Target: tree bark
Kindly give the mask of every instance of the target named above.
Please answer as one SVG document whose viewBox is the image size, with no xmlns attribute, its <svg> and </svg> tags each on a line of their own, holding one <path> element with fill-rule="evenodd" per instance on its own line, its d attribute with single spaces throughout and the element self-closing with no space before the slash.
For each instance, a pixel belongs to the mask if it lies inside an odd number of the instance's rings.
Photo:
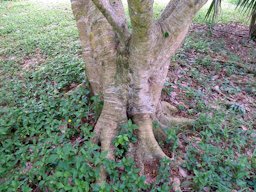
<svg viewBox="0 0 256 192">
<path fill-rule="evenodd" d="M 249 34 L 251 38 L 252 39 L 256 41 L 256 11 L 253 11 L 251 15 L 250 29 Z"/>
<path fill-rule="evenodd" d="M 130 118 L 138 125 L 138 144 L 131 151 L 140 155 L 143 161 L 153 159 L 159 159 L 166 156 L 156 141 L 153 131 L 153 121 L 157 121 L 164 127 L 180 124 L 191 124 L 192 120 L 181 118 L 173 117 L 173 113 L 177 110 L 165 102 L 161 102 L 161 93 L 167 74 L 171 59 L 181 44 L 185 37 L 194 15 L 207 0 L 171 0 L 159 20 L 154 20 L 153 4 L 154 0 L 128 0 L 128 5 L 132 28 L 129 32 L 124 10 L 121 0 L 72 0 L 72 8 L 77 24 L 80 36 L 86 68 L 86 74 L 90 84 L 92 93 L 96 95 L 101 95 L 104 102 L 103 109 L 95 127 L 95 142 L 99 142 L 103 151 L 108 151 L 108 158 L 114 159 L 112 141 L 118 132 L 118 128 Z"/>
</svg>

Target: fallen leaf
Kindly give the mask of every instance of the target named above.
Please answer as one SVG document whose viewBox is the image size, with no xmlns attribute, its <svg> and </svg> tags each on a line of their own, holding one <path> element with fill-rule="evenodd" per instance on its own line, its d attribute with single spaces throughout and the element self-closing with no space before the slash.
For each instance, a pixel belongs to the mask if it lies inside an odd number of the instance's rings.
<svg viewBox="0 0 256 192">
<path fill-rule="evenodd" d="M 242 130 L 247 131 L 248 129 L 248 128 L 242 125 L 242 127 L 241 125 Z"/>
<path fill-rule="evenodd" d="M 187 171 L 180 167 L 179 168 L 179 173 L 182 177 L 186 178 L 188 176 Z"/>
<path fill-rule="evenodd" d="M 181 192 L 180 183 L 181 185 L 180 179 L 178 177 L 174 177 L 173 180 L 173 190 L 176 192 Z"/>
</svg>

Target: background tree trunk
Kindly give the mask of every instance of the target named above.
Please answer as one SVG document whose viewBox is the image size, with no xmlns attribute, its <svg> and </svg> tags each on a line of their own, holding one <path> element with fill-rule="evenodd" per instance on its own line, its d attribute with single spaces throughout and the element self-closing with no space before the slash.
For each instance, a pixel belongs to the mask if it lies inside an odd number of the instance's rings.
<svg viewBox="0 0 256 192">
<path fill-rule="evenodd" d="M 256 41 L 256 10 L 254 10 L 251 16 L 250 29 L 249 33 L 251 38 Z"/>
<path fill-rule="evenodd" d="M 95 127 L 96 136 L 95 141 L 100 143 L 103 151 L 108 151 L 108 158 L 114 158 L 112 142 L 117 133 L 118 128 L 127 121 L 128 117 L 132 119 L 138 126 L 138 143 L 132 150 L 135 155 L 139 154 L 143 161 L 153 159 L 158 159 L 166 156 L 158 145 L 153 132 L 152 121 L 157 119 L 163 127 L 172 124 L 191 124 L 192 120 L 181 118 L 175 118 L 171 115 L 176 109 L 165 102 L 161 102 L 161 93 L 167 74 L 171 58 L 179 47 L 187 34 L 188 29 L 194 15 L 207 0 L 190 0 L 170 1 L 159 20 L 155 21 L 153 11 L 153 0 L 129 0 L 128 4 L 132 27 L 131 31 L 128 30 L 128 25 L 125 18 L 125 13 L 121 0 L 72 0 L 72 9 L 76 19 L 82 45 L 86 68 L 87 77 L 90 83 L 93 94 L 101 95 L 104 103 L 102 112 Z"/>
</svg>

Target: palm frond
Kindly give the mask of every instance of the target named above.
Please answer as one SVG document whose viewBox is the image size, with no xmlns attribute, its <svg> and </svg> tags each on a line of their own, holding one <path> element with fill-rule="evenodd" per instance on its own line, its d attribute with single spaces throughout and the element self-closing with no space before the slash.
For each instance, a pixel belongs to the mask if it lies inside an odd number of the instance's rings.
<svg viewBox="0 0 256 192">
<path fill-rule="evenodd" d="M 256 0 L 239 0 L 237 4 L 238 9 L 239 8 L 245 13 L 249 14 L 250 16 L 251 22 L 250 20 L 249 31 L 250 36 L 252 39 L 256 39 Z"/>
<path fill-rule="evenodd" d="M 237 8 L 240 8 L 244 13 L 248 13 L 252 15 L 253 15 L 254 12 L 256 12 L 256 0 L 238 0 L 237 4 Z M 206 18 L 209 18 L 212 14 L 212 17 L 213 19 L 217 17 L 220 11 L 221 7 L 222 0 L 212 0 L 212 1 L 208 10 L 206 14 Z"/>
<path fill-rule="evenodd" d="M 222 0 L 212 0 L 212 1 L 208 10 L 206 14 L 206 18 L 210 18 L 211 14 L 212 16 L 212 20 L 213 20 L 218 16 L 221 9 L 221 6 Z"/>
<path fill-rule="evenodd" d="M 246 13 L 253 14 L 255 11 L 256 13 L 256 0 L 239 0 L 237 4 L 238 9 L 239 8 Z"/>
<path fill-rule="evenodd" d="M 256 0 L 238 0 L 237 4 L 237 8 L 238 8 L 246 14 L 246 13 L 250 15 L 250 18 L 251 20 L 249 28 L 250 28 L 250 34 L 251 38 L 256 38 Z M 208 10 L 205 17 L 207 19 L 211 18 L 213 22 L 214 21 L 218 15 L 220 11 L 221 7 L 222 0 L 212 0 L 212 1 Z"/>
</svg>

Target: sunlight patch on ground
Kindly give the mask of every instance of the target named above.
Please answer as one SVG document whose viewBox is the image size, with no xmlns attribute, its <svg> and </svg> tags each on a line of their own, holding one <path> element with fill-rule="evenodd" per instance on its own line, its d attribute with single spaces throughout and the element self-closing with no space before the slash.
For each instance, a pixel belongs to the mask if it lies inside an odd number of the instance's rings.
<svg viewBox="0 0 256 192">
<path fill-rule="evenodd" d="M 41 6 L 46 7 L 52 9 L 50 8 L 55 8 L 65 6 L 70 6 L 70 0 L 29 0 L 33 3 L 38 4 Z"/>
<path fill-rule="evenodd" d="M 32 2 L 44 4 L 51 5 L 57 4 L 70 3 L 70 0 L 29 0 Z"/>
</svg>

